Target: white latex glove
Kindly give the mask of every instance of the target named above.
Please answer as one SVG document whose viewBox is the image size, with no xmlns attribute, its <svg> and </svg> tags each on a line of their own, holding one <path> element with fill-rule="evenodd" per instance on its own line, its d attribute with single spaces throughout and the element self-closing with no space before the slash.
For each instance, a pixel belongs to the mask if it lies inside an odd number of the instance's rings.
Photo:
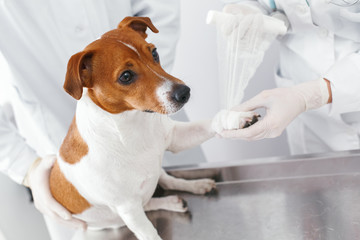
<svg viewBox="0 0 360 240">
<path fill-rule="evenodd" d="M 52 167 L 56 159 L 56 155 L 50 155 L 43 158 L 36 159 L 28 171 L 23 183 L 23 184 L 31 189 L 33 196 L 35 206 L 41 213 L 51 217 L 61 222 L 71 226 L 75 228 L 79 228 L 86 229 L 87 225 L 86 223 L 78 219 L 72 217 L 71 213 L 54 199 L 50 191 L 49 181 L 50 173 Z"/>
<path fill-rule="evenodd" d="M 310 81 L 293 87 L 285 88 L 277 88 L 264 91 L 246 102 L 232 109 L 234 111 L 242 111 L 240 112 L 253 111 L 259 108 L 266 108 L 266 115 L 256 123 L 248 128 L 236 130 L 222 131 L 219 135 L 225 138 L 232 138 L 250 140 L 257 140 L 265 138 L 273 138 L 279 136 L 292 120 L 304 111 L 318 108 L 328 103 L 329 97 L 329 92 L 327 82 L 323 79 L 318 79 L 320 80 Z"/>
</svg>

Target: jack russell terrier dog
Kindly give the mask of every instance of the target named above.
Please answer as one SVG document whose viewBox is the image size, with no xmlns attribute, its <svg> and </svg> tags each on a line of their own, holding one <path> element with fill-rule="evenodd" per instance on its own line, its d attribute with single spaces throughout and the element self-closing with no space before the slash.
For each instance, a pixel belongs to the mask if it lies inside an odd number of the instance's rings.
<svg viewBox="0 0 360 240">
<path fill-rule="evenodd" d="M 158 184 L 165 189 L 186 191 L 196 194 L 204 194 L 215 188 L 215 183 L 212 179 L 185 180 L 170 176 L 162 168 L 162 159 L 165 150 L 176 152 L 198 145 L 215 135 L 214 125 L 226 125 L 223 112 L 213 120 L 194 123 L 173 122 L 167 115 L 177 112 L 190 98 L 190 89 L 180 80 L 166 73 L 160 65 L 159 56 L 154 45 L 145 41 L 147 27 L 157 34 L 158 31 L 148 17 L 127 17 L 119 24 L 117 29 L 107 32 L 99 39 L 91 43 L 82 51 L 72 56 L 68 63 L 64 89 L 73 97 L 78 100 L 75 117 L 62 144 L 50 175 L 50 188 L 54 198 L 71 212 L 73 216 L 87 222 L 90 229 L 114 228 L 125 225 L 141 240 L 156 240 L 161 239 L 156 230 L 143 212 L 161 209 L 179 212 L 187 211 L 186 203 L 178 196 L 151 198 Z M 241 113 L 236 121 L 237 129 L 252 121 L 253 113 Z"/>
</svg>

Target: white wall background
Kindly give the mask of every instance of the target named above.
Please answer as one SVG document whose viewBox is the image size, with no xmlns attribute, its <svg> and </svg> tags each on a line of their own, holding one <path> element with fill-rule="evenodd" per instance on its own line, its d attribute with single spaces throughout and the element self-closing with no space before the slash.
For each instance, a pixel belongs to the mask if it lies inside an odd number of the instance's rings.
<svg viewBox="0 0 360 240">
<path fill-rule="evenodd" d="M 173 74 L 186 82 L 192 89 L 192 97 L 185 109 L 191 121 L 213 117 L 220 108 L 217 76 L 216 45 L 216 36 L 215 27 L 205 24 L 206 14 L 209 9 L 219 10 L 223 7 L 218 0 L 199 0 L 195 1 L 182 1 L 182 31 L 177 51 L 177 55 Z M 5 176 L 0 174 L 0 229 L 7 240 L 40 239 L 49 239 L 42 217 L 28 200 L 27 194 L 24 188 L 14 183 Z M 240 161 L 244 159 L 283 155 L 289 155 L 285 134 L 277 138 L 252 142 L 215 139 L 209 141 L 203 145 L 203 150 L 208 161 Z M 251 81 L 245 93 L 245 99 L 252 97 L 264 89 L 275 87 L 273 77 L 274 65 L 278 57 L 277 51 L 278 47 L 275 43 L 268 52 L 256 75 Z M 0 90 L 0 100 L 6 98 L 6 91 L 3 86 Z M 2 79 L 7 77 L 3 67 L 0 70 Z"/>
</svg>

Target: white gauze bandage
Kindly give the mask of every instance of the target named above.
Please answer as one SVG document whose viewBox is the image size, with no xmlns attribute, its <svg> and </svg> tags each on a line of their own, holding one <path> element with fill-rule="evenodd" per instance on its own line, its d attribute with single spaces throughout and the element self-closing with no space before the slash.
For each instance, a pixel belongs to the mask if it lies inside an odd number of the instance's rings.
<svg viewBox="0 0 360 240">
<path fill-rule="evenodd" d="M 212 128 L 216 133 L 220 133 L 224 130 L 233 130 L 243 128 L 247 121 L 251 121 L 255 113 L 251 112 L 242 112 L 225 110 L 221 110 L 221 111 L 217 113 L 212 122 Z"/>
<path fill-rule="evenodd" d="M 223 12 L 209 11 L 206 23 L 215 25 L 217 30 L 219 77 L 221 102 L 222 108 L 230 109 L 240 103 L 243 97 L 245 88 L 263 59 L 265 52 L 278 35 L 286 34 L 287 28 L 284 21 L 263 14 L 260 9 L 250 5 L 242 4 L 233 4 L 225 6 Z"/>
</svg>

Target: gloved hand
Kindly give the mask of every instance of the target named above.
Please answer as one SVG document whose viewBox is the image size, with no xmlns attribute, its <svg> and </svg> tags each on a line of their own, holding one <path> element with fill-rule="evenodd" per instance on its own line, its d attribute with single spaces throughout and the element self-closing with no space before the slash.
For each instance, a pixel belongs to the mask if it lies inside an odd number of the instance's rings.
<svg viewBox="0 0 360 240">
<path fill-rule="evenodd" d="M 250 140 L 257 140 L 265 138 L 273 138 L 279 136 L 292 120 L 301 113 L 307 110 L 319 108 L 329 102 L 331 98 L 331 92 L 328 87 L 328 81 L 321 78 L 317 80 L 308 82 L 288 88 L 278 88 L 264 91 L 246 102 L 232 109 L 234 111 L 239 111 L 243 112 L 252 111 L 259 108 L 266 108 L 266 114 L 264 118 L 248 128 L 236 130 L 225 130 L 218 134 L 225 138 L 232 138 Z"/>
<path fill-rule="evenodd" d="M 56 155 L 50 155 L 43 158 L 36 159 L 28 171 L 22 184 L 30 188 L 31 188 L 33 196 L 35 206 L 41 213 L 51 217 L 61 222 L 76 228 L 86 229 L 87 226 L 86 223 L 78 219 L 72 217 L 71 213 L 54 199 L 50 191 L 49 181 L 50 173 L 52 167 L 56 159 Z"/>
</svg>

